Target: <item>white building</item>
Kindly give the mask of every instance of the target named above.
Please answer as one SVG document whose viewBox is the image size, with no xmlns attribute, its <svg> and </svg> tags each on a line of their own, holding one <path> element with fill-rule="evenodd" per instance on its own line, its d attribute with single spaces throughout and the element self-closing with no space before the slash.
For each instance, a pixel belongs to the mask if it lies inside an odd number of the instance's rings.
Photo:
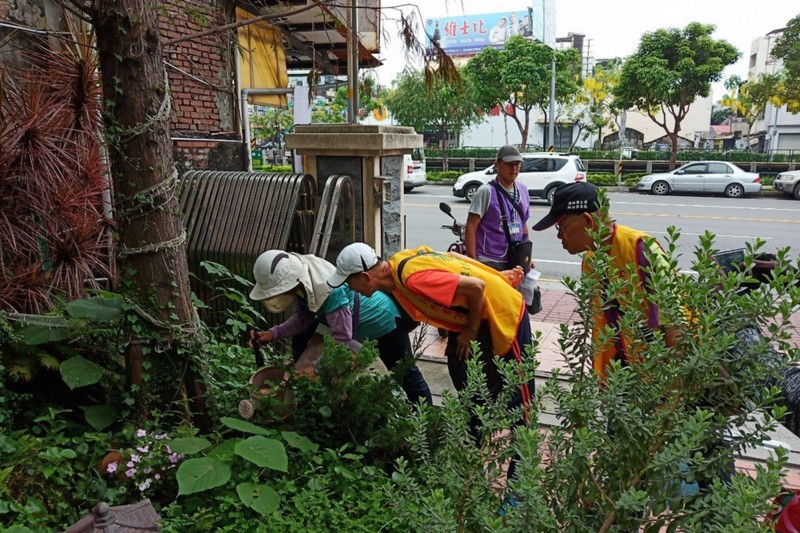
<svg viewBox="0 0 800 533">
<path fill-rule="evenodd" d="M 786 106 L 777 107 L 768 102 L 763 116 L 754 123 L 751 136 L 751 143 L 758 143 L 759 150 L 768 151 L 777 154 L 789 154 L 793 152 L 800 152 L 800 114 L 789 113 Z M 779 72 L 782 67 L 782 61 L 771 58 L 771 53 L 778 39 L 783 33 L 783 28 L 771 31 L 763 37 L 759 37 L 752 41 L 749 65 L 749 77 L 755 77 L 762 73 L 771 74 Z"/>
</svg>

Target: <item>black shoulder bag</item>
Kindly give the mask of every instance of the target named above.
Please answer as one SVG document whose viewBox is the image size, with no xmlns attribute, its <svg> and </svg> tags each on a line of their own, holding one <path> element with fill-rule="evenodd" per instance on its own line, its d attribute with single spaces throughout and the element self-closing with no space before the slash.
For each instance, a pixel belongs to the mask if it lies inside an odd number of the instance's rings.
<svg viewBox="0 0 800 533">
<path fill-rule="evenodd" d="M 525 274 L 529 273 L 532 253 L 532 243 L 530 240 L 522 241 L 513 241 L 511 237 L 503 197 L 510 202 L 520 215 L 520 220 L 523 221 L 523 215 L 521 207 L 508 194 L 494 179 L 491 184 L 503 198 L 498 198 L 498 202 L 501 213 L 501 218 L 508 245 L 507 265 L 509 269 L 518 266 L 522 267 Z"/>
</svg>

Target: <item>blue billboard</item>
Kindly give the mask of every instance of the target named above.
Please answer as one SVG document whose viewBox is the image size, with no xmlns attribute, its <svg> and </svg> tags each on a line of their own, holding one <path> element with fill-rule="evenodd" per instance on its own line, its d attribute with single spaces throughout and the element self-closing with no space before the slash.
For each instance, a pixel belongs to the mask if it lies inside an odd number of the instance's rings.
<svg viewBox="0 0 800 533">
<path fill-rule="evenodd" d="M 470 56 L 478 53 L 487 46 L 502 49 L 509 38 L 515 35 L 520 35 L 538 40 L 542 42 L 554 41 L 554 35 L 545 40 L 545 11 L 544 0 L 533 0 L 528 7 L 504 12 L 474 15 L 458 15 L 425 19 L 426 49 L 432 49 L 431 41 L 436 41 L 447 54 L 453 56 Z M 549 19 L 554 20 L 553 14 L 547 13 Z M 550 5 L 555 4 L 551 0 Z"/>
</svg>

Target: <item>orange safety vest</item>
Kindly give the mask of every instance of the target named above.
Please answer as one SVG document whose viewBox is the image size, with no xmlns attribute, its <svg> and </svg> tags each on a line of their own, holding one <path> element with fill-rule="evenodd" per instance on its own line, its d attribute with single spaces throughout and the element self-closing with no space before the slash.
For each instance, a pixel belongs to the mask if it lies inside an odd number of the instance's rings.
<svg viewBox="0 0 800 533">
<path fill-rule="evenodd" d="M 414 273 L 430 270 L 437 270 L 480 279 L 486 283 L 484 303 L 481 313 L 481 319 L 487 321 L 492 339 L 493 348 L 497 354 L 503 355 L 509 351 L 515 341 L 520 320 L 527 317 L 521 293 L 512 287 L 507 278 L 493 269 L 467 257 L 447 252 L 436 252 L 425 245 L 415 249 L 410 249 L 399 252 L 388 259 L 395 284 L 394 296 L 412 318 L 451 331 L 462 331 L 468 322 L 468 315 L 465 309 L 466 301 L 458 296 L 451 307 L 439 304 L 408 289 L 405 283 Z"/>
<path fill-rule="evenodd" d="M 623 359 L 625 363 L 635 361 L 637 355 L 636 350 L 632 343 L 632 334 L 628 331 L 619 331 L 617 339 L 611 338 L 604 344 L 600 344 L 600 332 L 610 325 L 607 312 L 603 309 L 604 299 L 600 294 L 594 298 L 593 305 L 594 309 L 592 334 L 595 351 L 593 362 L 594 369 L 601 381 L 605 380 L 607 366 L 619 356 Z M 611 247 L 609 253 L 613 266 L 618 272 L 618 276 L 624 276 L 628 282 L 625 286 L 624 293 L 632 290 L 639 291 L 645 291 L 642 267 L 638 260 L 637 247 L 640 240 L 651 237 L 645 233 L 625 226 L 615 225 L 612 235 Z M 591 273 L 587 260 L 593 252 L 587 252 L 582 263 L 582 272 Z M 649 247 L 652 253 L 663 253 L 663 249 L 654 239 Z M 641 305 L 641 310 L 646 317 L 650 311 L 650 304 L 646 298 Z M 636 273 L 631 277 L 626 270 L 630 264 L 635 264 L 637 268 Z M 618 354 L 618 344 L 625 350 L 623 354 Z"/>
</svg>

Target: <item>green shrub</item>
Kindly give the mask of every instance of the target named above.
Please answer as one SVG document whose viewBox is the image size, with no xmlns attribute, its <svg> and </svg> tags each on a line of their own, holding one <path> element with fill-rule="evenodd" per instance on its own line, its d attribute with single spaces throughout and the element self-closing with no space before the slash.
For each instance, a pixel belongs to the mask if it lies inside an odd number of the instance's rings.
<svg viewBox="0 0 800 533">
<path fill-rule="evenodd" d="M 254 171 L 263 172 L 286 173 L 293 173 L 294 171 L 292 165 L 254 165 L 253 168 Z"/>
<path fill-rule="evenodd" d="M 789 367 L 800 359 L 800 350 L 789 342 L 790 313 L 800 302 L 800 264 L 790 264 L 787 250 L 778 251 L 778 265 L 767 284 L 747 293 L 740 291 L 751 279 L 743 272 L 723 274 L 710 257 L 715 253 L 712 234 L 702 235 L 695 253 L 694 276 L 677 274 L 677 262 L 669 259 L 670 269 L 649 272 L 655 300 L 667 323 L 682 324 L 677 345 L 668 345 L 660 331 L 649 333 L 641 299 L 630 295 L 603 247 L 590 257 L 595 273 L 564 281 L 578 301 L 576 322 L 561 325 L 560 346 L 570 373 L 556 372 L 538 392 L 531 413 L 537 413 L 545 397 L 559 420 L 544 437 L 536 426 L 516 429 L 514 448 L 521 455 L 516 478 L 507 486 L 517 505 L 503 507 L 504 516 L 497 516 L 503 498 L 501 462 L 510 455 L 509 439 L 497 431 L 511 420 L 501 397 L 498 404 L 485 397 L 479 406 L 469 402 L 482 382 L 479 370 L 470 360 L 470 389 L 456 398 L 445 396 L 439 419 L 417 414 L 408 456 L 399 461 L 395 481 L 396 517 L 412 531 L 529 531 L 534 523 L 536 532 L 661 530 L 702 531 L 770 531 L 763 519 L 780 487 L 781 471 L 786 462 L 786 452 L 780 450 L 753 475 L 735 475 L 729 484 L 720 480 L 735 454 L 764 440 L 786 412 L 772 383 L 778 369 L 767 356 L 773 343 L 784 353 L 780 364 Z M 635 364 L 623 367 L 617 361 L 602 386 L 592 368 L 594 342 L 588 327 L 597 308 L 613 300 L 620 303 L 623 326 L 634 334 L 632 342 L 641 348 Z M 467 426 L 466 413 L 474 410 L 482 421 L 483 435 L 496 435 L 475 447 Z M 736 332 L 755 323 L 763 327 L 764 337 L 739 345 Z M 708 480 L 708 488 L 697 494 L 680 490 L 681 483 L 691 484 L 697 479 Z M 670 258 L 676 256 L 678 231 L 670 227 L 666 247 Z M 731 445 L 720 445 L 720 437 L 730 423 L 739 429 Z M 528 372 L 514 363 L 504 372 L 513 384 Z M 751 265 L 763 242 L 750 246 L 745 263 Z M 593 235 L 597 243 L 607 242 L 609 231 L 606 227 Z M 601 342 L 613 333 L 601 331 Z M 675 305 L 676 294 L 685 306 Z M 685 309 L 693 310 L 689 321 Z"/>
<path fill-rule="evenodd" d="M 427 171 L 427 181 L 437 183 L 435 182 L 450 181 L 455 181 L 464 172 L 456 171 Z"/>
</svg>

